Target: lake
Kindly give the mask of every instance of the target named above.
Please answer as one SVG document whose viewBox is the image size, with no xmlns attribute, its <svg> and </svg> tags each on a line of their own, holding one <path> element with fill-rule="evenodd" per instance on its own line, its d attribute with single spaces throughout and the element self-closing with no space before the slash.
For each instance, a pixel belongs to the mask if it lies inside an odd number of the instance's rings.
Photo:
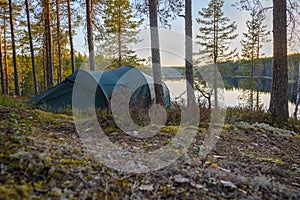
<svg viewBox="0 0 300 200">
<path fill-rule="evenodd" d="M 186 100 L 186 80 L 184 79 L 166 79 L 164 81 L 168 87 L 170 91 L 171 100 L 174 101 L 179 101 Z M 232 87 L 228 87 L 228 81 L 225 81 L 227 82 L 223 84 L 229 89 L 225 89 L 224 94 L 224 102 L 226 107 L 234 107 L 239 106 L 243 103 L 240 99 L 241 95 L 243 94 L 243 90 L 233 85 Z M 260 100 L 263 105 L 264 110 L 267 110 L 269 106 L 270 100 L 270 92 L 261 91 L 260 94 Z M 289 102 L 289 113 L 292 117 L 295 109 L 295 104 L 290 101 Z M 195 92 L 196 97 L 200 96 L 199 92 Z M 270 86 L 265 84 L 261 87 L 265 88 Z M 298 119 L 300 115 L 298 113 Z"/>
</svg>

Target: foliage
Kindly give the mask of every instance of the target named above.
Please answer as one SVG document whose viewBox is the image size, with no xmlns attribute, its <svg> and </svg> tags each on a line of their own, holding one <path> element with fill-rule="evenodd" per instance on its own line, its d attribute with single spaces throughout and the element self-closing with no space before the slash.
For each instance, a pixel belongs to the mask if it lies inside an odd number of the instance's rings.
<svg viewBox="0 0 300 200">
<path fill-rule="evenodd" d="M 210 62 L 216 64 L 216 63 L 231 60 L 236 56 L 236 49 L 229 51 L 229 41 L 235 39 L 238 35 L 233 33 L 236 31 L 237 27 L 235 22 L 231 23 L 229 18 L 224 16 L 224 12 L 222 10 L 224 4 L 224 0 L 211 0 L 208 4 L 207 8 L 203 8 L 202 10 L 198 12 L 199 16 L 196 20 L 200 25 L 199 32 L 201 33 L 196 36 L 197 40 L 198 39 L 197 43 L 204 48 L 197 53 L 202 58 L 208 58 Z"/>
<path fill-rule="evenodd" d="M 135 44 L 141 40 L 138 37 L 139 27 L 144 20 L 134 18 L 132 9 L 131 8 L 129 0 L 107 0 L 102 6 L 103 12 L 102 16 L 103 20 L 103 24 L 99 34 L 96 37 L 96 42 L 98 42 L 101 51 L 99 53 L 105 56 L 115 58 L 117 61 L 117 63 L 113 62 L 111 65 L 118 67 L 122 65 L 132 63 L 132 65 L 136 64 L 139 60 L 135 54 L 135 52 L 131 50 L 131 45 Z"/>
<path fill-rule="evenodd" d="M 242 100 L 246 102 L 246 106 L 250 108 L 250 109 L 254 109 L 254 102 L 256 102 L 256 109 L 260 108 L 259 103 L 260 105 L 259 94 L 259 88 L 260 66 L 259 59 L 261 55 L 260 51 L 263 43 L 269 41 L 266 38 L 270 33 L 263 24 L 265 17 L 260 11 L 255 9 L 256 8 L 252 6 L 250 15 L 251 19 L 246 21 L 248 32 L 243 33 L 244 38 L 241 42 L 242 48 L 242 58 L 244 59 L 244 63 L 246 68 L 244 68 L 243 75 L 250 78 L 243 84 L 247 85 L 246 89 L 249 89 L 243 91 L 243 96 Z M 256 95 L 254 95 L 254 91 L 256 88 Z"/>
<path fill-rule="evenodd" d="M 184 4 L 184 0 L 157 0 L 158 13 L 158 17 L 161 27 L 167 28 L 166 27 L 172 28 L 170 22 L 180 16 L 183 10 Z M 133 6 L 137 11 L 137 16 L 139 17 L 148 16 L 149 10 L 148 0 L 141 1 L 137 0 L 133 0 Z"/>
</svg>

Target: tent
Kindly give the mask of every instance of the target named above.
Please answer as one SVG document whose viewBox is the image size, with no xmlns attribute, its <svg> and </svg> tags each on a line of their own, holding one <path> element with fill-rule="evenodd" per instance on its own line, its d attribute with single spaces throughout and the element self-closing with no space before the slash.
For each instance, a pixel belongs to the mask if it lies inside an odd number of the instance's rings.
<svg viewBox="0 0 300 200">
<path fill-rule="evenodd" d="M 90 101 L 95 103 L 95 107 L 104 109 L 108 107 L 112 99 L 118 102 L 122 102 L 122 99 L 127 98 L 125 100 L 130 102 L 129 106 L 138 106 L 138 108 L 144 108 L 150 105 L 155 98 L 154 85 L 153 77 L 146 74 L 131 66 L 125 66 L 119 68 L 107 71 L 100 71 L 78 70 L 69 76 L 62 82 L 54 87 L 43 93 L 30 99 L 29 103 L 33 104 L 37 107 L 50 111 L 57 112 L 62 111 L 68 108 L 72 109 L 72 97 L 74 100 L 73 89 L 76 94 L 80 94 L 80 100 L 82 105 L 90 105 Z M 170 105 L 170 95 L 167 86 L 163 82 L 164 98 L 168 108 Z"/>
</svg>

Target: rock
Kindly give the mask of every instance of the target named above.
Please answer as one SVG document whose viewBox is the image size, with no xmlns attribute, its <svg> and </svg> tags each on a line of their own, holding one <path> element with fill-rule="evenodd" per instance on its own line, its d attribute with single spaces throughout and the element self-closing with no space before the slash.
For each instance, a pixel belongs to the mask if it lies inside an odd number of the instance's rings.
<svg viewBox="0 0 300 200">
<path fill-rule="evenodd" d="M 220 180 L 221 184 L 225 187 L 235 188 L 236 190 L 237 186 L 230 181 L 228 181 Z"/>
<path fill-rule="evenodd" d="M 149 184 L 148 185 L 142 184 L 139 188 L 139 190 L 150 191 L 154 190 L 153 185 Z"/>
<path fill-rule="evenodd" d="M 175 182 L 180 183 L 186 183 L 190 182 L 190 179 L 182 176 L 183 175 L 176 175 L 173 177 Z"/>
</svg>

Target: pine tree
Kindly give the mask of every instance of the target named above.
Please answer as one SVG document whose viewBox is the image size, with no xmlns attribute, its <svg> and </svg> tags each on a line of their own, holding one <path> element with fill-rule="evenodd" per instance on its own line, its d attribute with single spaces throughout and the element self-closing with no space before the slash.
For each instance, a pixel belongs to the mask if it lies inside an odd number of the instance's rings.
<svg viewBox="0 0 300 200">
<path fill-rule="evenodd" d="M 52 34 L 51 21 L 50 4 L 50 0 L 44 0 L 45 19 L 45 23 L 46 45 L 46 63 L 47 81 L 47 88 L 49 89 L 53 87 L 54 86 L 53 69 L 53 43 Z"/>
<path fill-rule="evenodd" d="M 218 106 L 217 81 L 216 82 L 217 68 L 217 63 L 223 61 L 231 59 L 236 55 L 236 49 L 229 51 L 229 41 L 235 39 L 238 35 L 233 33 L 237 30 L 236 22 L 231 23 L 229 18 L 224 16 L 224 12 L 222 10 L 224 4 L 224 0 L 211 0 L 209 3 L 207 8 L 203 8 L 199 13 L 200 18 L 195 19 L 202 26 L 199 28 L 200 34 L 195 37 L 200 40 L 196 42 L 204 48 L 204 50 L 199 52 L 198 54 L 211 60 L 215 67 L 214 74 L 214 101 L 216 109 Z"/>
<path fill-rule="evenodd" d="M 151 46 L 152 64 L 152 68 L 154 81 L 155 85 L 154 86 L 156 99 L 156 103 L 158 104 L 165 105 L 162 83 L 161 67 L 159 41 L 158 25 L 158 21 L 157 12 L 158 14 L 157 7 L 157 1 L 152 0 L 148 0 L 149 4 L 149 14 L 150 28 Z"/>
<path fill-rule="evenodd" d="M 12 49 L 13 57 L 14 75 L 14 81 L 15 91 L 15 95 L 19 96 L 21 95 L 20 90 L 19 75 L 17 63 L 16 47 L 15 44 L 14 26 L 14 22 L 13 7 L 12 0 L 9 0 L 9 13 L 10 19 L 11 35 Z"/>
<path fill-rule="evenodd" d="M 70 47 L 71 61 L 72 69 L 72 73 L 74 72 L 75 68 L 75 60 L 74 55 L 73 38 L 72 24 L 72 20 L 71 5 L 70 0 L 67 0 L 67 4 L 68 16 L 68 23 L 69 35 Z"/>
<path fill-rule="evenodd" d="M 31 58 L 32 70 L 34 82 L 34 89 L 36 96 L 38 93 L 38 85 L 36 73 L 35 59 L 34 52 L 32 36 L 31 31 L 31 26 L 29 10 L 28 0 L 25 0 L 26 11 L 27 19 L 28 32 L 30 45 Z"/>
<path fill-rule="evenodd" d="M 93 19 L 93 1 L 91 0 L 86 0 L 86 15 L 87 33 L 88 40 L 89 58 L 90 70 L 94 70 L 96 69 L 95 62 L 94 42 L 94 38 L 93 25 L 92 21 Z"/>
<path fill-rule="evenodd" d="M 129 0 L 106 0 L 105 7 L 103 17 L 104 22 L 103 25 L 103 31 L 99 39 L 102 40 L 101 48 L 104 53 L 108 53 L 109 56 L 113 56 L 117 55 L 117 61 L 118 59 L 117 66 L 119 67 L 133 58 L 135 53 L 134 51 L 130 50 L 130 45 L 135 44 L 139 41 L 138 35 L 139 31 L 138 29 L 142 22 L 142 20 L 138 20 L 133 17 L 133 12 L 131 8 Z"/>
<path fill-rule="evenodd" d="M 5 90 L 5 85 L 4 72 L 2 58 L 2 30 L 0 25 L 0 70 L 1 80 L 1 84 L 2 94 L 5 94 L 6 88 Z"/>
<path fill-rule="evenodd" d="M 244 95 L 246 96 L 246 100 L 251 110 L 254 108 L 254 90 L 256 85 L 256 109 L 259 110 L 259 79 L 258 79 L 260 71 L 258 62 L 261 55 L 260 51 L 262 47 L 263 42 L 266 42 L 266 36 L 271 33 L 266 29 L 266 25 L 261 24 L 265 20 L 265 16 L 253 7 L 250 14 L 251 20 L 246 21 L 248 32 L 243 33 L 244 38 L 241 42 L 242 46 L 242 58 L 246 61 L 245 63 L 249 69 L 250 66 L 250 73 L 247 73 L 250 79 L 247 83 L 249 91 L 249 95 Z M 255 83 L 255 72 L 256 71 L 257 80 Z M 257 67 L 257 70 L 254 68 Z"/>
<path fill-rule="evenodd" d="M 288 105 L 288 75 L 287 70 L 288 72 L 287 55 L 287 4 L 286 0 L 273 0 L 273 50 L 274 61 L 273 62 L 273 76 L 271 96 L 269 110 L 273 116 L 288 118 L 289 114 Z"/>
<path fill-rule="evenodd" d="M 186 72 L 187 92 L 187 100 L 188 106 L 193 105 L 195 102 L 194 83 L 193 72 L 193 50 L 192 31 L 192 1 L 190 0 L 185 0 L 185 64 Z"/>
</svg>

